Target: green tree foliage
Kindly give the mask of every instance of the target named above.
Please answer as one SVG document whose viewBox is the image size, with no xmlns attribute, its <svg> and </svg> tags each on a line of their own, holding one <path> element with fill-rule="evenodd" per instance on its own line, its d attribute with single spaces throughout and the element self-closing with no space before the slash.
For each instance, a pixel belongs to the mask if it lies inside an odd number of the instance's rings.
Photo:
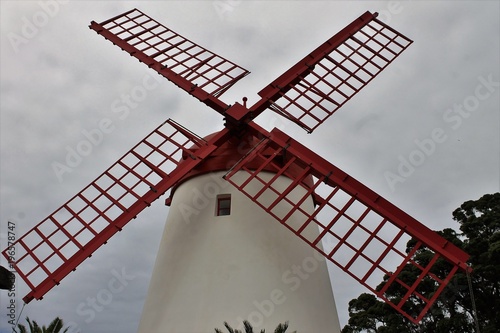
<svg viewBox="0 0 500 333">
<path fill-rule="evenodd" d="M 467 201 L 452 213 L 454 218 L 460 225 L 460 229 L 466 238 L 464 242 L 464 250 L 471 255 L 470 262 L 474 270 L 472 277 L 472 283 L 478 318 L 482 333 L 496 333 L 500 331 L 500 278 L 500 193 L 485 195 L 476 201 Z M 461 299 L 464 308 L 472 309 L 471 298 L 465 296 Z"/>
<path fill-rule="evenodd" d="M 398 333 L 402 332 L 417 333 L 423 332 L 444 333 L 454 333 L 475 332 L 478 324 L 481 333 L 496 333 L 500 331 L 500 266 L 500 193 L 483 195 L 480 199 L 465 202 L 453 212 L 453 219 L 459 223 L 460 234 L 451 229 L 443 229 L 439 234 L 471 255 L 469 262 L 473 269 L 470 276 L 473 298 L 469 286 L 469 280 L 465 272 L 458 272 L 420 323 L 416 325 L 397 313 L 394 309 L 371 294 L 363 294 L 349 302 L 349 321 L 341 333 Z M 411 264 L 404 268 L 399 277 L 404 281 L 413 282 L 419 272 Z M 431 259 L 432 253 L 423 247 L 416 252 L 415 261 L 424 265 Z M 397 284 L 387 290 L 388 298 L 396 300 L 402 296 L 404 292 Z M 432 267 L 432 272 L 439 276 L 450 268 L 445 261 L 439 261 Z M 424 281 L 419 291 L 430 296 L 437 286 L 431 281 Z M 419 311 L 422 305 L 418 300 L 413 300 L 414 311 Z M 415 245 L 416 240 L 410 240 L 407 245 L 407 251 Z M 383 287 L 383 281 L 378 288 Z"/>
<path fill-rule="evenodd" d="M 29 331 L 27 329 L 24 325 L 18 324 L 19 333 L 64 333 L 68 332 L 69 328 L 67 328 L 63 331 L 64 324 L 62 318 L 56 317 L 47 327 L 45 326 L 40 327 L 36 321 L 32 321 L 27 317 L 26 319 L 28 323 Z"/>
<path fill-rule="evenodd" d="M 285 333 L 288 328 L 288 322 L 287 322 L 283 324 L 279 324 L 277 328 L 275 329 L 274 333 Z M 254 333 L 253 328 L 249 322 L 245 321 L 243 322 L 245 330 L 245 333 Z M 224 322 L 224 324 L 229 333 L 243 333 L 242 331 L 231 328 L 227 322 Z M 221 330 L 216 328 L 215 331 L 217 333 L 223 333 Z M 265 333 L 265 329 L 261 329 L 260 333 Z M 296 333 L 296 330 L 295 332 L 292 333 Z"/>
</svg>

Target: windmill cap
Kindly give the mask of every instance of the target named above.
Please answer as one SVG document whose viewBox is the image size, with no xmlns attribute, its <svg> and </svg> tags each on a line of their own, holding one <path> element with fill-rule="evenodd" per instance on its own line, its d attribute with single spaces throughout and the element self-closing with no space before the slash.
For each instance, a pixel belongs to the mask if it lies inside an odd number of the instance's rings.
<svg viewBox="0 0 500 333">
<path fill-rule="evenodd" d="M 197 176 L 214 172 L 225 171 L 229 170 L 247 153 L 260 142 L 259 139 L 251 135 L 247 135 L 240 138 L 232 137 L 220 146 L 189 172 L 182 178 L 178 182 L 172 190 L 170 196 L 172 197 L 175 190 L 180 184 L 187 180 Z M 292 164 L 287 170 L 287 176 L 291 178 L 297 177 L 302 173 L 302 168 L 296 164 Z M 251 170 L 255 170 L 261 166 L 260 162 L 253 160 L 245 166 Z M 313 181 L 312 176 L 309 176 L 304 179 L 303 184 L 308 187 L 312 187 Z M 274 158 L 277 165 L 283 163 L 284 155 L 281 153 Z M 278 169 L 268 164 L 263 170 L 269 172 L 276 173 Z M 204 140 L 208 141 L 218 133 L 216 132 L 204 137 Z M 193 146 L 189 149 L 195 152 L 198 148 Z M 187 154 L 183 154 L 183 159 L 189 158 Z M 168 198 L 166 203 L 168 204 L 171 198 Z"/>
</svg>

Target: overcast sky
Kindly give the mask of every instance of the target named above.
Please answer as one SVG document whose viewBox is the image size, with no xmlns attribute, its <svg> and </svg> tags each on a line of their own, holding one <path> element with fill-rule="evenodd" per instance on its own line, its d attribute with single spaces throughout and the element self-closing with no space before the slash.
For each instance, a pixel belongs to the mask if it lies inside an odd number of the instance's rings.
<svg viewBox="0 0 500 333">
<path fill-rule="evenodd" d="M 369 1 L 154 1 L 5 1 L 1 0 L 1 143 L 0 242 L 2 250 L 6 245 L 8 221 L 14 222 L 18 238 L 79 191 L 163 121 L 171 117 L 201 136 L 221 129 L 222 117 L 164 79 L 123 118 L 112 112 L 111 105 L 155 73 L 88 28 L 90 21 L 102 21 L 135 7 L 140 9 L 180 34 L 233 61 L 252 72 L 222 97 L 230 105 L 247 95 L 250 105 L 258 100 L 257 92 L 309 52 L 367 10 L 380 12 L 381 19 L 414 40 L 414 44 L 352 100 L 311 134 L 269 112 L 260 116 L 258 122 L 270 131 L 276 125 L 431 228 L 458 227 L 451 217 L 452 211 L 464 202 L 499 190 L 500 123 L 499 118 L 499 21 L 499 1 Z M 45 324 L 57 315 L 77 326 L 81 332 L 135 333 L 168 209 L 159 200 L 53 289 L 42 301 L 32 301 L 23 310 L 21 323 L 26 316 Z M 67 153 L 85 139 L 83 132 L 93 130 L 105 117 L 112 121 L 113 128 L 71 172 L 57 176 L 52 167 L 54 162 L 64 163 Z M 347 323 L 347 303 L 365 290 L 343 273 L 334 268 L 333 285 L 342 326 Z M 117 273 L 128 275 L 123 291 L 113 295 L 113 300 L 92 314 L 80 315 L 76 309 L 88 310 L 87 297 L 95 297 Z M 5 320 L 9 298 L 2 292 L 0 307 L 0 332 L 9 332 L 11 327 Z M 21 298 L 28 292 L 24 282 L 19 281 L 16 288 L 17 316 L 21 309 Z M 424 154 L 417 143 L 434 140 L 434 150 Z M 400 164 L 423 155 L 414 168 L 404 169 Z"/>
</svg>

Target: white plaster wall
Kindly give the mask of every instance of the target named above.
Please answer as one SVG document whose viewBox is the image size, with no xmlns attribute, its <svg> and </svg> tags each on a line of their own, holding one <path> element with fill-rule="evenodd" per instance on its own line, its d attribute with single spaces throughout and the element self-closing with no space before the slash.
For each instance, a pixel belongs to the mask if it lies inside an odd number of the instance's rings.
<svg viewBox="0 0 500 333">
<path fill-rule="evenodd" d="M 271 333 L 279 323 L 289 321 L 289 331 L 300 333 L 340 333 L 340 327 L 325 260 L 314 250 L 222 178 L 224 171 L 196 177 L 181 184 L 174 194 L 139 327 L 139 333 L 175 332 L 180 333 L 213 333 L 216 327 L 225 330 L 223 324 L 225 320 L 234 328 L 240 328 L 243 320 L 248 320 L 258 332 L 262 328 Z M 232 194 L 231 216 L 215 216 L 216 194 Z M 304 208 L 313 209 L 312 199 L 304 203 Z M 283 176 L 279 181 L 285 184 L 291 180 Z M 287 207 L 276 208 L 285 211 Z"/>
</svg>

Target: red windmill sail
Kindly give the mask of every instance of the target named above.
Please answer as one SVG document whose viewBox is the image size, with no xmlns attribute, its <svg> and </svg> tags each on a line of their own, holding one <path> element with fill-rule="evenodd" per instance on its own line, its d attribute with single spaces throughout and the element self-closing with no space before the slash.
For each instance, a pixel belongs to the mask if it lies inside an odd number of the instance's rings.
<svg viewBox="0 0 500 333">
<path fill-rule="evenodd" d="M 411 40 L 377 19 L 377 15 L 366 12 L 293 66 L 274 81 L 258 93 L 263 98 L 250 109 L 257 114 L 268 108 L 286 117 L 311 132 L 316 128 L 364 87 L 411 44 Z"/>
<path fill-rule="evenodd" d="M 346 173 L 308 149 L 279 130 L 275 129 L 260 144 L 256 146 L 227 173 L 226 179 L 286 227 L 363 285 L 383 299 L 409 319 L 416 322 L 420 321 L 458 269 L 467 269 L 466 263 L 468 255 Z M 425 247 L 435 255 L 424 268 L 413 259 L 418 250 Z M 403 280 L 398 274 L 407 265 L 411 265 L 420 272 L 418 279 L 410 281 Z M 404 297 L 396 300 L 386 297 L 385 293 L 388 288 L 396 286 L 405 290 Z M 311 195 L 315 197 L 316 205 L 313 213 L 308 213 L 300 208 L 303 202 Z M 450 263 L 449 269 L 436 274 L 430 271 L 438 261 L 444 259 Z M 279 188 L 275 179 L 282 175 L 296 179 L 286 188 Z M 298 213 L 302 215 L 303 224 L 299 226 L 288 224 L 288 219 Z M 260 175 L 261 169 L 276 169 L 276 176 L 268 180 Z M 436 285 L 437 292 L 424 293 L 423 285 L 431 282 Z M 319 229 L 320 233 L 316 238 L 310 239 L 305 236 L 310 228 Z M 414 247 L 405 252 L 406 243 L 412 238 L 418 240 Z M 295 193 L 298 187 L 306 188 L 307 192 L 297 200 Z M 305 185 L 305 178 L 313 175 L 313 184 Z M 381 289 L 376 289 L 385 276 L 389 276 Z M 276 156 L 286 155 L 286 161 L 276 160 Z M 261 133 L 262 129 L 252 122 L 251 126 Z M 289 206 L 284 213 L 282 207 L 284 202 Z M 238 172 L 237 181 L 231 178 Z M 274 200 L 262 199 L 274 196 Z"/>
<path fill-rule="evenodd" d="M 244 157 L 229 170 L 225 178 L 283 225 L 413 322 L 421 320 L 458 269 L 467 269 L 468 255 L 338 168 L 277 129 L 268 132 L 251 120 L 269 108 L 311 132 L 365 86 L 413 42 L 408 38 L 376 19 L 376 14 L 366 12 L 259 92 L 261 99 L 250 108 L 237 103 L 229 107 L 218 97 L 247 74 L 246 70 L 179 35 L 138 10 L 134 9 L 101 23 L 91 22 L 91 28 L 163 76 L 225 117 L 225 128 L 209 139 L 203 140 L 171 120 L 162 124 L 94 181 L 14 243 L 20 256 L 10 261 L 31 290 L 24 298 L 25 302 L 41 298 L 126 224 L 215 152 L 227 139 L 253 136 L 259 144 L 249 148 Z M 426 265 L 418 264 L 413 257 L 424 246 L 435 254 Z M 408 265 L 421 272 L 416 280 L 408 281 L 398 274 Z M 301 202 L 311 195 L 315 198 L 316 206 L 312 214 L 300 210 Z M 396 300 L 386 296 L 387 289 L 395 286 L 404 289 L 403 297 Z M 273 180 L 282 175 L 294 179 L 287 188 L 277 188 Z M 288 225 L 286 220 L 293 214 L 302 214 L 303 222 L 299 227 Z M 448 261 L 448 269 L 438 274 L 432 269 L 438 261 Z M 289 195 L 298 187 L 305 187 L 307 194 L 298 200 Z M 276 176 L 267 181 L 259 175 L 264 170 L 275 170 Z M 304 232 L 309 228 L 319 229 L 319 236 L 309 240 Z M 275 199 L 270 205 L 259 200 L 263 193 L 274 195 Z M 289 208 L 285 213 L 273 209 L 278 202 L 288 204 Z M 432 293 L 425 292 L 421 285 L 431 282 L 436 286 Z M 248 183 L 260 184 L 260 191 L 248 192 Z M 406 243 L 412 238 L 416 244 L 406 252 Z M 232 176 L 237 172 L 246 176 L 237 181 Z M 383 277 L 385 283 L 380 287 L 375 286 Z M 306 185 L 305 179 L 312 176 L 313 182 Z M 9 260 L 7 248 L 2 254 Z"/>
<path fill-rule="evenodd" d="M 228 107 L 217 98 L 239 80 L 250 73 L 248 71 L 228 60 L 215 54 L 169 29 L 137 9 L 134 9 L 100 23 L 92 22 L 89 27 L 159 73 L 182 89 L 221 113 Z"/>
</svg>

